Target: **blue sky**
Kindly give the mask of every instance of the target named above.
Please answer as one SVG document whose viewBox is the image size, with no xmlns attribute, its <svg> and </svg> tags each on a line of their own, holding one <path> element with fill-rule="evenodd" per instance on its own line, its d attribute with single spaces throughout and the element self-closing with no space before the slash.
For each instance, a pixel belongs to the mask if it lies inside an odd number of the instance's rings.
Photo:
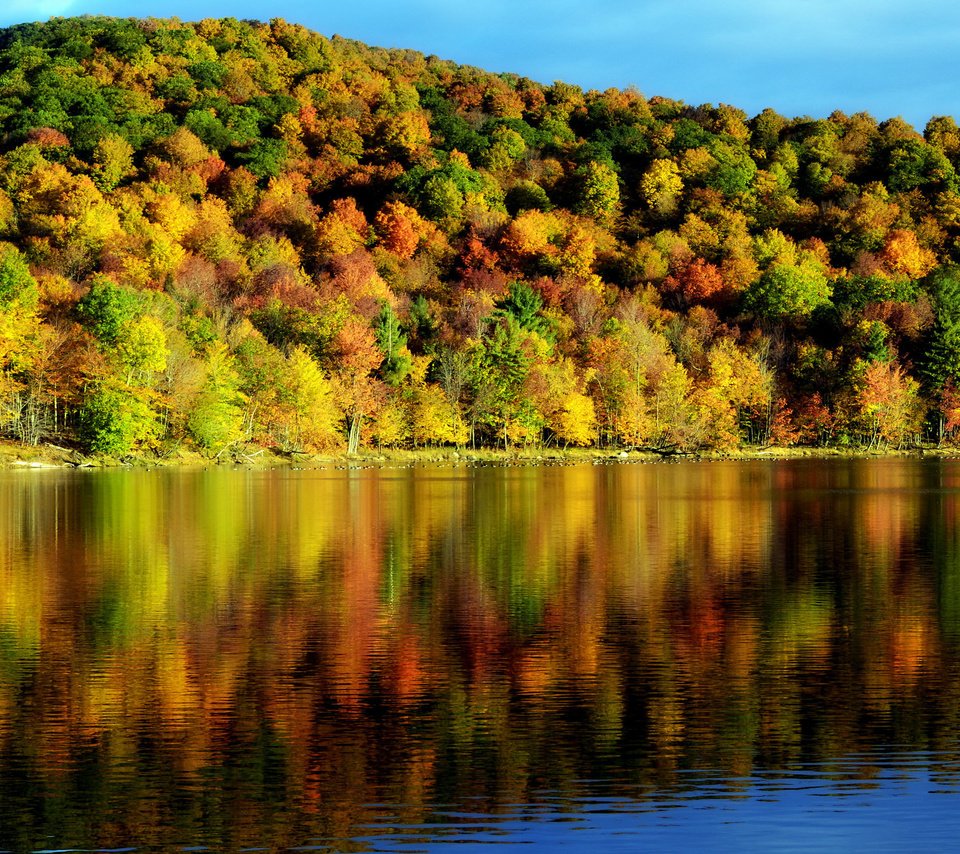
<svg viewBox="0 0 960 854">
<path fill-rule="evenodd" d="M 931 115 L 960 115 L 960 87 L 955 85 L 960 65 L 960 5 L 940 0 L 777 0 L 595 0 L 489 0 L 474 4 L 445 0 L 342 0 L 324 5 L 295 0 L 159 0 L 135 3 L 125 0 L 3 0 L 0 26 L 57 15 L 177 16 L 184 20 L 225 16 L 259 19 L 282 17 L 328 35 L 336 33 L 380 46 L 410 48 L 494 71 L 512 71 L 546 83 L 559 79 L 588 88 L 635 86 L 646 95 L 664 95 L 691 103 L 730 103 L 753 115 L 768 105 L 788 116 L 825 116 L 837 108 L 849 113 L 865 110 L 880 120 L 899 115 L 921 130 Z"/>
</svg>

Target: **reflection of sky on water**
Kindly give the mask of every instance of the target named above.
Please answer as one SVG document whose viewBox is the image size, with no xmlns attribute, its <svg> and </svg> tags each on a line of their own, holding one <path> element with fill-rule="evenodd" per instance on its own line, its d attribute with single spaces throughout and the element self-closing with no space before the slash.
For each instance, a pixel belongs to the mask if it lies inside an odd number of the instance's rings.
<svg viewBox="0 0 960 854">
<path fill-rule="evenodd" d="M 400 818 L 388 805 L 372 806 L 373 819 L 356 827 L 353 843 L 362 842 L 370 852 L 439 851 L 457 843 L 496 847 L 497 851 L 538 849 L 664 851 L 908 851 L 944 850 L 944 841 L 960 831 L 960 765 L 954 760 L 924 753 L 860 756 L 773 773 L 758 774 L 738 780 L 719 770 L 715 774 L 699 771 L 682 774 L 678 791 L 638 793 L 635 797 L 603 795 L 604 781 L 583 781 L 597 795 L 572 799 L 544 791 L 537 805 L 508 805 L 496 814 L 438 808 L 424 824 L 399 826 Z M 330 850 L 337 840 L 315 840 L 299 850 Z"/>
</svg>

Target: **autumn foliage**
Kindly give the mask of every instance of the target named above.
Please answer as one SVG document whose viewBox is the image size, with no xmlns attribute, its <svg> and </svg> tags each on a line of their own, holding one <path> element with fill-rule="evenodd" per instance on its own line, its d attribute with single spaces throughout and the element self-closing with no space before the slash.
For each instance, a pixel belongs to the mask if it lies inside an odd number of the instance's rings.
<svg viewBox="0 0 960 854">
<path fill-rule="evenodd" d="M 832 443 L 881 446 L 950 441 L 957 430 L 955 390 L 960 369 L 960 148 L 952 119 L 932 118 L 922 135 L 898 119 L 879 122 L 865 114 L 789 119 L 767 109 L 753 118 L 730 106 L 694 105 L 628 91 L 591 91 L 486 72 L 410 52 L 375 49 L 282 22 L 119 20 L 86 16 L 0 30 L 0 432 L 19 441 L 74 443 L 119 455 L 193 445 L 213 455 L 253 442 L 284 449 L 541 444 L 692 450 L 753 444 Z"/>
</svg>

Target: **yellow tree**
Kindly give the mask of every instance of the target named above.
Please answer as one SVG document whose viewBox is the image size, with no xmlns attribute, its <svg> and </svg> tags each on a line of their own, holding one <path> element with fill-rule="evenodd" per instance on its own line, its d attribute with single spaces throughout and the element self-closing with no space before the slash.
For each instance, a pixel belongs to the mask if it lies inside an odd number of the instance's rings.
<svg viewBox="0 0 960 854">
<path fill-rule="evenodd" d="M 126 384 L 131 385 L 135 379 L 141 384 L 150 385 L 153 374 L 166 370 L 168 352 L 166 335 L 163 325 L 157 318 L 148 315 L 137 319 L 130 323 L 117 343 L 115 348 L 117 357 L 121 365 L 126 371 Z"/>
<path fill-rule="evenodd" d="M 271 432 L 284 450 L 317 450 L 331 447 L 336 443 L 341 417 L 340 409 L 333 395 L 332 385 L 318 364 L 302 346 L 296 346 L 286 358 L 285 375 L 282 379 L 279 404 L 272 420 Z"/>
<path fill-rule="evenodd" d="M 676 211 L 679 198 L 683 190 L 683 180 L 678 166 L 673 160 L 665 159 L 659 159 L 654 161 L 641 179 L 640 187 L 643 198 L 652 210 L 660 216 L 670 216 Z"/>
<path fill-rule="evenodd" d="M 700 415 L 693 396 L 694 388 L 693 382 L 683 365 L 675 362 L 664 374 L 654 391 L 655 431 L 656 440 L 661 447 L 678 449 L 684 451 L 694 450 L 703 446 L 705 435 Z"/>
<path fill-rule="evenodd" d="M 427 382 L 425 378 L 427 370 L 432 360 L 431 356 L 414 357 L 406 392 L 410 416 L 411 435 L 414 445 L 443 444 L 464 445 L 468 438 L 468 429 L 463 419 L 456 401 L 446 394 L 444 389 L 437 385 Z"/>
<path fill-rule="evenodd" d="M 206 361 L 206 377 L 188 420 L 188 427 L 198 445 L 208 453 L 218 455 L 230 446 L 240 441 L 243 436 L 243 396 L 240 391 L 241 380 L 236 370 L 234 357 L 224 342 L 217 342 L 211 348 Z"/>
<path fill-rule="evenodd" d="M 597 433 L 597 424 L 595 411 L 592 399 L 578 391 L 571 391 L 563 399 L 553 425 L 557 436 L 566 443 L 581 446 L 589 445 L 595 442 Z"/>
<path fill-rule="evenodd" d="M 316 241 L 321 257 L 325 258 L 341 255 L 349 255 L 366 244 L 369 236 L 369 226 L 365 216 L 358 208 L 354 199 L 349 197 L 333 201 L 329 212 L 321 219 L 316 229 Z"/>
</svg>

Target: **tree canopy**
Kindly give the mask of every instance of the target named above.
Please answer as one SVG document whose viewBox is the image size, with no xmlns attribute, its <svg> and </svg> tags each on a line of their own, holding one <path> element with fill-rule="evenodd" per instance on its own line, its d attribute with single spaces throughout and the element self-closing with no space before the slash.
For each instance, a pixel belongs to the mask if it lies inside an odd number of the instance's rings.
<svg viewBox="0 0 960 854">
<path fill-rule="evenodd" d="M 770 442 L 896 443 L 953 439 L 960 352 L 960 145 L 954 121 L 934 116 L 921 134 L 898 118 L 880 122 L 865 114 L 788 118 L 768 109 L 751 118 L 731 105 L 691 105 L 630 90 L 585 91 L 560 81 L 551 85 L 316 33 L 283 21 L 117 19 L 83 16 L 0 30 L 0 433 L 23 440 L 53 439 L 120 456 L 190 445 L 213 456 L 251 442 L 287 451 L 445 444 L 566 444 L 691 450 Z"/>
</svg>

